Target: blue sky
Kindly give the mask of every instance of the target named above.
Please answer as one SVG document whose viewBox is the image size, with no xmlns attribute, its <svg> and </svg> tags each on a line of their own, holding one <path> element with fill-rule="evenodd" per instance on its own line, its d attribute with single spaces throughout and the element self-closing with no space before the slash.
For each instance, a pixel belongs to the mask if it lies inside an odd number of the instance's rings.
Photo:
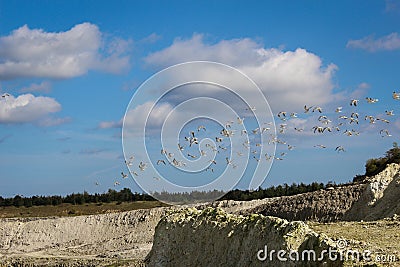
<svg viewBox="0 0 400 267">
<path fill-rule="evenodd" d="M 0 91 L 11 95 L 0 100 L 0 196 L 65 194 L 75 192 L 102 192 L 110 188 L 130 187 L 134 191 L 142 190 L 130 179 L 121 179 L 120 171 L 129 172 L 124 163 L 121 135 L 121 123 L 132 97 L 139 86 L 158 71 L 175 64 L 193 60 L 215 61 L 235 67 L 255 81 L 269 102 L 276 121 L 277 130 L 283 122 L 287 129 L 278 137 L 296 148 L 287 152 L 286 145 L 278 145 L 276 154 L 285 153 L 282 160 L 275 160 L 263 186 L 295 182 L 329 181 L 348 182 L 354 175 L 363 173 L 365 161 L 369 158 L 381 156 L 398 138 L 400 126 L 400 102 L 392 98 L 392 91 L 400 92 L 400 1 L 385 1 L 116 1 L 112 3 L 108 1 L 0 1 Z M 350 124 L 346 119 L 339 133 L 313 134 L 312 127 L 320 124 L 318 115 L 326 115 L 331 121 L 332 127 L 340 123 L 339 115 L 349 116 L 353 112 L 359 112 L 359 125 Z M 280 111 L 297 112 L 299 117 L 282 121 L 276 116 Z M 325 112 L 304 114 L 303 105 L 321 106 Z M 372 125 L 363 118 L 367 115 L 388 119 L 390 123 L 378 121 Z M 378 103 L 368 104 L 365 97 L 378 98 Z M 350 99 L 360 99 L 356 108 L 349 105 Z M 381 137 L 380 130 L 386 130 L 393 136 Z M 335 148 L 341 144 L 346 152 L 336 152 Z M 342 114 L 334 113 L 337 106 L 343 106 Z M 345 131 L 354 129 L 354 136 L 346 136 Z M 387 116 L 384 111 L 394 111 L 395 116 Z M 294 127 L 305 129 L 302 133 L 295 132 Z M 157 180 L 143 173 L 143 179 Z M 167 177 L 175 172 L 162 171 Z M 328 148 L 313 147 L 321 143 Z M 189 92 L 179 94 L 190 98 Z M 148 96 L 158 97 L 148 90 Z M 117 180 L 121 185 L 113 186 Z"/>
</svg>

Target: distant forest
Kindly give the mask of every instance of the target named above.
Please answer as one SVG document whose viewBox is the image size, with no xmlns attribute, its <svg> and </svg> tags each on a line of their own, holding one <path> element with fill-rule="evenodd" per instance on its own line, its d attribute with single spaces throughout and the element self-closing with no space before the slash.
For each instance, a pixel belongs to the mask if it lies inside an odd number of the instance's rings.
<svg viewBox="0 0 400 267">
<path fill-rule="evenodd" d="M 109 189 L 108 192 L 100 194 L 90 194 L 86 192 L 82 193 L 75 193 L 65 196 L 39 196 L 25 197 L 18 195 L 12 198 L 6 198 L 0 197 L 0 207 L 11 206 L 24 207 L 52 205 L 56 206 L 64 203 L 68 203 L 74 205 L 78 205 L 92 203 L 129 202 L 142 201 L 158 201 L 154 198 L 147 194 L 132 192 L 129 188 L 125 188 L 120 191 Z M 228 192 L 218 200 L 249 200 L 267 198 L 282 196 L 288 196 L 303 193 L 315 191 L 337 185 L 330 183 L 326 184 L 313 182 L 315 183 L 307 185 L 303 183 L 298 184 L 294 183 L 291 185 L 286 184 L 282 185 L 274 186 L 264 189 L 260 188 L 253 191 L 236 189 Z M 216 195 L 220 195 L 224 192 L 216 191 L 204 192 L 195 191 L 190 193 L 170 193 L 164 192 L 153 194 L 157 197 L 161 197 L 164 201 L 170 199 L 176 202 L 188 203 L 194 200 L 209 199 Z"/>
</svg>

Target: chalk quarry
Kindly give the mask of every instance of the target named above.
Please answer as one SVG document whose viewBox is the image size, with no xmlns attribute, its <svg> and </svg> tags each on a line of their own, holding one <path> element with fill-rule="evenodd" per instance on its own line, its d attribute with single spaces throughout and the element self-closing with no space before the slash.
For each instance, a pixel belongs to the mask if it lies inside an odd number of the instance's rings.
<svg viewBox="0 0 400 267">
<path fill-rule="evenodd" d="M 324 190 L 292 196 L 249 201 L 222 201 L 182 207 L 162 208 L 96 215 L 55 218 L 8 218 L 0 219 L 0 266 L 175 266 L 342 266 L 344 262 L 324 260 L 313 262 L 285 262 L 274 261 L 271 265 L 257 259 L 257 252 L 266 245 L 273 250 L 290 249 L 300 251 L 312 248 L 318 251 L 329 248 L 335 248 L 335 242 L 323 233 L 316 233 L 307 226 L 306 221 L 311 220 L 324 222 L 347 221 L 372 221 L 395 216 L 400 213 L 400 165 L 390 164 L 385 170 L 373 177 L 369 177 L 364 183 L 341 186 L 331 190 Z"/>
</svg>

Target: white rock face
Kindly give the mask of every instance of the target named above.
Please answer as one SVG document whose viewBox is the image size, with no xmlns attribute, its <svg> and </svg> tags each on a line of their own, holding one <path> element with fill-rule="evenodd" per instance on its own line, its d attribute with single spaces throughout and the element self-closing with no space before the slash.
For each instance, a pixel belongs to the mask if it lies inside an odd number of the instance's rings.
<svg viewBox="0 0 400 267">
<path fill-rule="evenodd" d="M 170 266 L 178 267 L 195 266 L 199 267 L 206 266 L 274 266 L 278 267 L 295 266 L 342 266 L 342 262 L 338 261 L 332 262 L 325 258 L 320 261 L 315 260 L 321 255 L 321 250 L 335 249 L 336 243 L 324 235 L 319 235 L 314 232 L 303 222 L 299 221 L 289 222 L 283 219 L 255 214 L 247 216 L 229 214 L 221 209 L 207 208 L 201 211 L 194 208 L 174 212 L 163 218 L 157 226 L 152 249 L 146 261 L 148 266 Z M 316 252 L 316 258 L 307 259 L 307 251 L 302 259 L 304 250 Z M 291 252 L 294 260 L 289 259 L 289 252 Z M 281 251 L 280 258 L 278 258 L 278 251 Z"/>
<path fill-rule="evenodd" d="M 393 164 L 388 165 L 383 171 L 376 175 L 367 179 L 368 182 L 367 191 L 370 195 L 370 200 L 368 201 L 368 205 L 371 206 L 373 205 L 380 199 L 384 196 L 384 192 L 392 181 L 395 180 L 399 180 L 400 166 L 399 164 L 391 163 Z"/>
</svg>

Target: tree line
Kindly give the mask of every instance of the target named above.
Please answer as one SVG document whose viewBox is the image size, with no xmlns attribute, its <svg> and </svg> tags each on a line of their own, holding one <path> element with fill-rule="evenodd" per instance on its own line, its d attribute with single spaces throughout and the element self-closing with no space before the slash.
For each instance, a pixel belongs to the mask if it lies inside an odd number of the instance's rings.
<svg viewBox="0 0 400 267">
<path fill-rule="evenodd" d="M 12 198 L 4 198 L 0 196 L 0 206 L 14 206 L 19 207 L 24 206 L 26 207 L 37 206 L 54 205 L 52 206 L 60 205 L 64 203 L 68 203 L 74 205 L 78 205 L 92 203 L 99 203 L 122 202 L 147 201 L 155 201 L 155 199 L 147 194 L 137 193 L 138 192 L 133 193 L 129 188 L 125 188 L 118 192 L 118 191 L 109 188 L 108 192 L 99 194 L 100 193 L 90 194 L 86 191 L 83 193 L 75 193 L 64 196 L 39 196 L 25 197 L 18 195 Z"/>
<path fill-rule="evenodd" d="M 353 182 L 360 182 L 364 181 L 366 177 L 370 177 L 375 175 L 379 173 L 385 169 L 389 164 L 394 163 L 400 164 L 400 147 L 399 147 L 397 142 L 394 142 L 392 148 L 387 151 L 386 151 L 384 156 L 379 158 L 374 158 L 368 159 L 365 165 L 365 174 L 363 175 L 358 175 L 354 177 Z"/>
<path fill-rule="evenodd" d="M 190 193 L 171 193 L 167 192 L 153 193 L 154 197 L 144 193 L 133 193 L 129 188 L 125 188 L 120 191 L 110 189 L 104 193 L 89 194 L 88 192 L 70 194 L 65 196 L 38 196 L 26 197 L 18 195 L 12 198 L 4 198 L 0 196 L 0 207 L 12 206 L 19 207 L 26 207 L 52 205 L 54 206 L 66 203 L 74 205 L 79 205 L 93 203 L 127 202 L 144 201 L 156 201 L 155 197 L 166 201 L 186 203 L 196 200 L 201 200 L 214 199 L 221 195 L 225 195 L 218 200 L 249 200 L 267 198 L 282 196 L 287 196 L 315 191 L 337 185 L 330 182 L 326 185 L 315 182 L 307 185 L 303 183 L 298 184 L 294 183 L 290 185 L 286 184 L 271 187 L 264 189 L 260 187 L 256 190 L 252 191 L 235 189 L 230 191 L 226 194 L 222 191 L 215 190 L 206 192 L 200 191 L 194 191 Z"/>
</svg>

